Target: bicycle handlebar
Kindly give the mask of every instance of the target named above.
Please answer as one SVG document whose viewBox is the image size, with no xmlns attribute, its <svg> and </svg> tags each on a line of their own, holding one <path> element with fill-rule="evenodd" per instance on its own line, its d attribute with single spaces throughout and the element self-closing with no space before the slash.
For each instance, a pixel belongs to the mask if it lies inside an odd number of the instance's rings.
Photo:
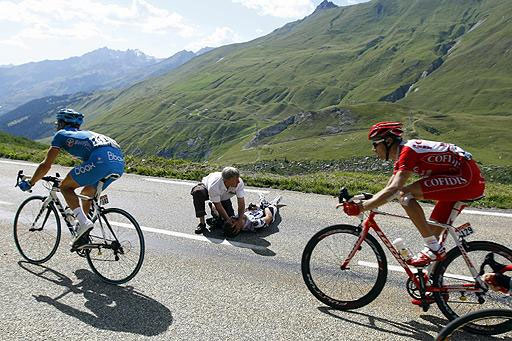
<svg viewBox="0 0 512 341">
<path fill-rule="evenodd" d="M 43 176 L 42 180 L 50 182 L 52 182 L 54 186 L 59 187 L 60 183 L 62 180 L 59 173 L 56 173 L 56 176 Z M 19 183 L 28 179 L 30 179 L 30 177 L 23 174 L 24 170 L 19 170 L 17 176 L 16 183 L 15 187 L 19 186 Z"/>
<path fill-rule="evenodd" d="M 362 193 L 354 196 L 350 195 L 347 188 L 343 187 L 342 187 L 339 192 L 338 199 L 340 204 L 344 202 L 349 201 L 353 199 L 366 200 L 373 198 L 373 194 L 367 193 Z"/>
<path fill-rule="evenodd" d="M 20 182 L 29 179 L 29 177 L 28 177 L 23 174 L 23 170 L 19 170 L 17 176 L 15 187 L 18 187 Z"/>
<path fill-rule="evenodd" d="M 54 186 L 59 187 L 60 183 L 63 180 L 60 177 L 59 172 L 58 174 L 57 172 L 55 177 L 51 176 L 46 176 L 42 178 L 42 180 L 50 182 L 52 182 Z"/>
</svg>

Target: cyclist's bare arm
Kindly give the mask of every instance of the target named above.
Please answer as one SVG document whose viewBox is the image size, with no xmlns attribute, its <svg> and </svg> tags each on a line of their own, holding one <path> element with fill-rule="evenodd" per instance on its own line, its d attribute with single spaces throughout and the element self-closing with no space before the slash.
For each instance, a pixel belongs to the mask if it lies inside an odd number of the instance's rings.
<svg viewBox="0 0 512 341">
<path fill-rule="evenodd" d="M 396 196 L 400 192 L 407 182 L 411 175 L 411 171 L 399 171 L 391 177 L 386 187 L 373 196 L 373 198 L 366 201 L 363 201 L 362 206 L 363 210 L 365 211 L 374 209 L 386 203 Z"/>
<path fill-rule="evenodd" d="M 39 165 L 33 175 L 30 181 L 31 185 L 33 185 L 47 174 L 58 155 L 60 151 L 60 148 L 50 147 L 45 158 Z"/>
<path fill-rule="evenodd" d="M 243 227 L 243 218 L 245 210 L 245 200 L 242 196 L 242 198 L 238 198 L 237 196 L 238 214 L 238 218 L 239 216 L 238 223 L 240 228 Z"/>
</svg>

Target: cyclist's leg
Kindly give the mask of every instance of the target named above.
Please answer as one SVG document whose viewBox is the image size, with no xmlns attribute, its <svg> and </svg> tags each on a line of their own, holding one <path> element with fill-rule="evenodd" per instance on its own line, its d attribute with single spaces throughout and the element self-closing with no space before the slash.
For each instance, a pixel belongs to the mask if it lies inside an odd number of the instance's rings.
<svg viewBox="0 0 512 341">
<path fill-rule="evenodd" d="M 87 234 L 93 227 L 93 223 L 87 217 L 81 207 L 79 201 L 78 197 L 75 192 L 75 188 L 76 189 L 83 186 L 74 179 L 72 175 L 76 168 L 81 166 L 78 166 L 73 169 L 70 172 L 62 182 L 60 186 L 61 193 L 62 193 L 68 205 L 73 211 L 75 216 L 78 221 L 78 229 L 77 227 L 75 238 L 72 240 L 71 245 L 75 245 L 82 236 Z"/>
<path fill-rule="evenodd" d="M 74 180 L 71 175 L 73 169 L 63 180 L 60 185 L 60 190 L 63 195 L 66 202 L 68 206 L 73 210 L 80 207 L 79 200 L 74 190 L 82 186 Z"/>
<path fill-rule="evenodd" d="M 113 173 L 122 175 L 124 168 L 124 161 L 117 150 L 114 148 L 106 147 L 97 149 L 91 153 L 90 158 L 86 161 L 72 169 L 61 185 L 61 189 L 68 205 L 74 212 L 80 226 L 85 227 L 79 229 L 77 235 L 79 237 L 86 231 L 92 229 L 93 223 L 87 218 L 84 209 L 90 209 L 90 203 L 82 210 L 74 190 L 79 187 L 86 187 L 85 192 L 92 191 L 91 187 L 95 189 L 99 181 L 103 178 Z M 102 188 L 106 188 L 115 179 L 109 179 Z M 64 192 L 62 189 L 64 186 Z"/>
<path fill-rule="evenodd" d="M 484 190 L 485 184 L 480 174 L 478 167 L 474 161 L 463 162 L 460 174 L 450 175 L 435 175 L 423 178 L 402 189 L 401 203 L 423 236 L 431 236 L 435 234 L 437 237 L 442 232 L 442 228 L 436 227 L 428 224 L 423 211 L 417 202 L 417 200 L 425 199 L 438 201 L 431 217 L 435 220 L 442 223 L 452 223 L 449 219 L 453 220 L 451 216 L 453 205 L 456 201 L 473 199 L 482 195 Z M 415 199 L 408 200 L 411 196 Z"/>
<path fill-rule="evenodd" d="M 89 185 L 88 186 L 84 186 L 81 192 L 81 194 L 85 196 L 92 197 L 96 194 L 96 188 L 98 187 Z M 81 200 L 82 207 L 85 214 L 87 215 L 89 212 L 91 205 L 91 201 L 87 200 Z"/>
<path fill-rule="evenodd" d="M 452 224 L 455 219 L 465 206 L 464 204 L 460 209 L 455 208 L 456 201 L 449 201 L 437 200 L 433 210 L 430 216 L 430 220 L 441 223 L 446 224 Z M 442 231 L 444 229 L 440 228 L 438 229 Z"/>
<path fill-rule="evenodd" d="M 430 237 L 435 235 L 438 236 L 443 230 L 435 226 L 431 226 L 427 221 L 423 209 L 419 204 L 417 200 L 421 200 L 425 198 L 424 197 L 422 188 L 420 180 L 409 185 L 403 188 L 401 197 L 400 202 L 408 215 L 411 219 L 419 231 L 421 235 L 425 238 Z"/>
<path fill-rule="evenodd" d="M 427 265 L 433 260 L 442 260 L 446 254 L 444 247 L 439 242 L 439 236 L 443 229 L 430 225 L 426 220 L 424 212 L 416 199 L 420 200 L 424 198 L 423 187 L 421 183 L 422 179 L 412 184 L 403 188 L 400 201 L 405 210 L 422 236 L 426 247 L 417 255 L 407 261 L 408 264 L 417 267 L 423 267 Z"/>
</svg>

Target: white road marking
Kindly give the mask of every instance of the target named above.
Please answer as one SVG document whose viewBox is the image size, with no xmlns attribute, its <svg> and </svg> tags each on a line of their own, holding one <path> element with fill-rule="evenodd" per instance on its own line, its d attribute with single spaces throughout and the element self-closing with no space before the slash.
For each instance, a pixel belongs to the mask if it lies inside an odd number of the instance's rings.
<svg viewBox="0 0 512 341">
<path fill-rule="evenodd" d="M 472 277 L 461 275 L 447 273 L 443 275 L 445 276 L 444 277 L 463 280 L 471 282 L 474 282 L 474 279 Z M 358 265 L 364 266 L 372 268 L 378 268 L 378 264 L 377 263 L 362 261 L 358 261 Z M 392 271 L 405 273 L 405 269 L 403 267 L 399 266 L 392 265 L 388 265 L 388 269 Z"/>
<path fill-rule="evenodd" d="M 196 183 L 184 181 L 178 181 L 166 180 L 160 179 L 146 178 L 145 180 L 147 181 L 164 183 L 181 185 L 194 186 Z"/>
<path fill-rule="evenodd" d="M 171 236 L 176 237 L 189 239 L 193 240 L 206 242 L 214 244 L 218 244 L 234 246 L 244 248 L 259 250 L 267 250 L 267 248 L 262 246 L 245 243 L 233 241 L 223 240 L 215 238 L 207 238 L 203 236 L 199 235 L 194 235 L 178 232 L 173 231 L 154 228 L 144 226 L 140 226 L 143 231 L 162 234 Z M 113 225 L 128 228 L 132 228 L 133 225 L 119 222 L 109 222 Z"/>
<path fill-rule="evenodd" d="M 358 261 L 358 265 L 364 266 L 372 268 L 378 268 L 378 264 L 377 263 L 362 261 Z M 405 273 L 405 271 L 402 267 L 393 265 L 388 265 L 388 269 L 392 271 Z"/>
<path fill-rule="evenodd" d="M 512 218 L 512 214 L 510 213 L 492 212 L 485 211 L 467 210 L 463 210 L 462 213 L 477 215 L 494 216 L 503 217 Z"/>
<path fill-rule="evenodd" d="M 14 161 L 0 160 L 0 163 L 4 163 L 11 164 L 27 166 L 35 167 L 39 164 L 31 163 L 26 162 L 28 163 Z"/>
<path fill-rule="evenodd" d="M 468 210 L 466 209 L 462 211 L 462 214 L 468 214 L 490 216 L 494 216 L 501 217 L 512 218 L 512 213 L 492 212 L 486 211 Z M 192 186 L 196 184 L 195 182 L 179 181 L 166 180 L 162 179 L 148 178 L 144 179 L 148 181 L 165 183 L 181 185 Z M 3 163 L 36 167 L 39 165 L 35 163 L 11 161 L 7 160 L 0 160 L 0 163 Z M 245 189 L 245 191 L 250 192 L 266 194 L 270 191 L 266 191 L 251 189 Z"/>
<path fill-rule="evenodd" d="M 178 181 L 169 180 L 159 179 L 150 178 L 146 178 L 145 180 L 155 182 L 165 183 L 174 184 L 180 185 L 193 186 L 197 184 L 196 182 Z M 249 192 L 260 193 L 264 194 L 268 194 L 270 192 L 268 191 L 259 190 L 249 189 L 244 189 L 244 191 Z"/>
<path fill-rule="evenodd" d="M 0 201 L 0 205 L 13 205 L 13 203 L 2 201 Z"/>
</svg>

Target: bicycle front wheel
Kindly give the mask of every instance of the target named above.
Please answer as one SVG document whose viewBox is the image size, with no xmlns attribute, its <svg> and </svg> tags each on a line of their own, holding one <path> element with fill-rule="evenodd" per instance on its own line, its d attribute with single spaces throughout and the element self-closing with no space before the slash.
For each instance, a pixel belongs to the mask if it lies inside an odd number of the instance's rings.
<svg viewBox="0 0 512 341">
<path fill-rule="evenodd" d="M 144 239 L 142 231 L 136 220 L 128 213 L 122 209 L 114 208 L 108 208 L 100 212 L 99 218 L 89 236 L 90 240 L 91 248 L 87 250 L 86 255 L 89 265 L 94 273 L 105 282 L 113 284 L 121 284 L 130 280 L 137 274 L 141 267 L 143 262 L 145 250 Z"/>
<path fill-rule="evenodd" d="M 61 223 L 55 206 L 51 204 L 46 207 L 42 207 L 46 198 L 41 196 L 32 196 L 27 199 L 21 204 L 16 213 L 14 221 L 14 240 L 17 248 L 22 257 L 31 263 L 40 264 L 49 260 L 55 253 L 59 245 L 61 233 Z"/>
<path fill-rule="evenodd" d="M 501 328 L 497 329 L 495 335 L 512 331 L 512 310 L 506 309 L 486 309 L 469 313 L 471 314 L 464 315 L 454 320 L 444 327 L 438 335 L 436 341 L 457 340 L 459 336 L 464 337 L 462 330 L 468 325 L 477 322 L 482 323 L 483 321 L 490 320 L 494 321 L 499 320 L 504 321 Z"/>
<path fill-rule="evenodd" d="M 449 320 L 453 320 L 459 317 L 479 310 L 488 309 L 512 309 L 512 302 L 511 297 L 491 290 L 478 293 L 469 290 L 476 287 L 476 282 L 471 273 L 458 247 L 455 247 L 448 252 L 446 257 L 443 261 L 439 263 L 433 271 L 432 278 L 435 287 L 447 287 L 454 286 L 463 288 L 457 291 L 451 291 L 447 293 L 439 292 L 434 293 L 434 297 L 438 306 L 442 312 Z M 493 253 L 495 261 L 504 265 L 512 264 L 512 251 L 506 247 L 496 243 L 485 241 L 473 241 L 466 244 L 466 253 L 478 273 L 486 257 L 489 253 Z M 495 334 L 510 321 L 505 321 L 497 319 L 484 319 L 486 320 L 472 322 L 465 325 L 464 329 L 474 334 L 491 335 Z M 487 268 L 487 272 L 492 271 Z"/>
<path fill-rule="evenodd" d="M 344 310 L 355 309 L 365 306 L 378 297 L 385 284 L 387 276 L 387 263 L 385 254 L 382 248 L 375 238 L 369 233 L 346 268 L 342 270 L 341 265 L 349 255 L 360 235 L 360 228 L 349 225 L 334 225 L 321 230 L 312 237 L 304 249 L 301 266 L 303 278 L 308 289 L 321 302 L 336 309 Z"/>
</svg>

